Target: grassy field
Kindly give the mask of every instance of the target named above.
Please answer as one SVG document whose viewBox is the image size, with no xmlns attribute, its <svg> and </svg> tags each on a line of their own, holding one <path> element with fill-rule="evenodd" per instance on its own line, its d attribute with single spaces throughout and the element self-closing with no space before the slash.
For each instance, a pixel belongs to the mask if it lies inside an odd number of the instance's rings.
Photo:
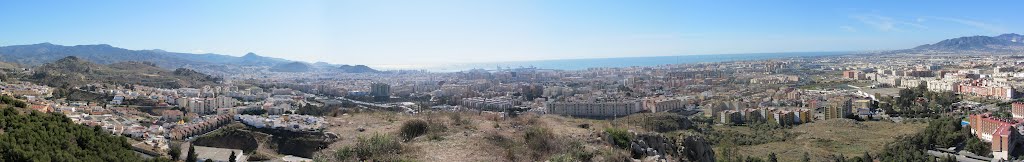
<svg viewBox="0 0 1024 162">
<path fill-rule="evenodd" d="M 799 161 L 805 152 L 810 154 L 812 161 L 822 161 L 834 154 L 842 154 L 847 157 L 860 156 L 866 151 L 873 155 L 877 154 L 876 150 L 881 150 L 885 144 L 891 142 L 897 136 L 916 133 L 928 125 L 923 123 L 909 124 L 876 121 L 858 122 L 850 120 L 825 120 L 793 127 L 788 131 L 799 134 L 795 139 L 779 142 L 737 147 L 738 152 L 745 156 L 751 156 L 765 158 L 770 153 L 775 152 L 780 161 Z M 742 132 L 750 132 L 748 128 L 742 127 L 716 126 L 715 129 L 727 129 Z"/>
</svg>

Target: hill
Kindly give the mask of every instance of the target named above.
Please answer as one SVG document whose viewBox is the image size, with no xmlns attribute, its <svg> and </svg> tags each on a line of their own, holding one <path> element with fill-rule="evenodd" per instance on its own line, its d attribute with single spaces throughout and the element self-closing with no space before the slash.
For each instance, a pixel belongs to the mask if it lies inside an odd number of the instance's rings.
<svg viewBox="0 0 1024 162">
<path fill-rule="evenodd" d="M 345 73 L 373 73 L 380 72 L 376 70 L 364 65 L 343 65 L 338 67 L 338 70 Z"/>
<path fill-rule="evenodd" d="M 313 67 L 311 65 L 301 62 L 293 62 L 289 63 L 276 65 L 270 68 L 269 70 L 275 72 L 307 72 L 312 71 Z"/>
<path fill-rule="evenodd" d="M 143 161 L 143 159 L 131 150 L 130 145 L 124 137 L 114 136 L 105 132 L 100 127 L 92 127 L 76 124 L 62 114 L 50 113 L 42 113 L 35 111 L 24 113 L 12 108 L 11 103 L 3 103 L 0 112 L 0 161 Z M 11 99 L 7 96 L 2 96 L 5 102 L 9 101 L 20 102 Z"/>
<path fill-rule="evenodd" d="M 28 79 L 37 83 L 43 84 L 55 87 L 79 87 L 87 84 L 96 83 L 115 84 L 119 85 L 130 84 L 167 88 L 198 87 L 204 85 L 216 84 L 221 79 L 194 71 L 189 69 L 180 68 L 174 71 L 168 71 L 162 68 L 157 67 L 155 63 L 147 62 L 121 62 L 108 65 L 102 65 L 87 61 L 74 56 L 69 56 L 56 61 L 34 68 L 32 74 Z"/>
<path fill-rule="evenodd" d="M 295 61 L 293 62 L 272 66 L 269 70 L 273 72 L 308 72 L 317 71 L 328 72 L 351 73 L 376 73 L 381 71 L 376 70 L 364 65 L 338 65 L 330 64 L 322 62 L 318 62 L 313 64 L 302 62 Z"/>
<path fill-rule="evenodd" d="M 427 112 L 410 115 L 406 115 L 393 112 L 350 112 L 345 115 L 325 118 L 332 124 L 326 131 L 337 134 L 339 139 L 331 145 L 315 154 L 314 158 L 321 158 L 327 161 L 531 161 L 631 161 L 636 156 L 645 157 L 631 149 L 614 144 L 608 134 L 609 129 L 620 130 L 629 138 L 619 142 L 630 142 L 640 150 L 645 147 L 665 153 L 667 161 L 715 161 L 714 153 L 703 137 L 671 133 L 660 133 L 648 132 L 632 121 L 614 121 L 573 118 L 551 115 L 525 115 L 498 120 L 495 116 L 458 112 Z M 419 137 L 405 138 L 405 132 L 415 126 L 426 127 Z M 633 119 L 641 119 L 645 117 L 663 118 L 664 115 L 638 115 Z"/>
<path fill-rule="evenodd" d="M 932 44 L 926 44 L 914 48 L 911 50 L 926 51 L 1019 51 L 1024 49 L 1024 38 L 1020 35 L 1010 33 L 1012 34 L 1003 34 L 995 37 L 987 36 L 972 36 L 949 39 Z"/>
<path fill-rule="evenodd" d="M 0 47 L 0 61 L 22 65 L 27 67 L 38 66 L 70 56 L 74 56 L 81 59 L 100 64 L 110 64 L 133 61 L 138 62 L 148 62 L 159 67 L 167 69 L 173 69 L 185 67 L 197 68 L 206 71 L 226 72 L 227 68 L 218 68 L 226 66 L 281 66 L 285 68 L 296 67 L 291 70 L 303 70 L 302 65 L 295 64 L 300 62 L 277 58 L 262 56 L 252 53 L 248 53 L 240 57 L 212 53 L 200 54 L 170 52 L 162 50 L 130 50 L 111 46 L 107 44 L 66 46 L 46 43 L 38 44 L 6 46 Z M 373 72 L 378 72 L 364 65 L 335 65 L 324 63 L 316 63 L 317 66 L 329 67 L 327 71 L 350 72 L 354 73 Z M 342 70 L 332 70 L 336 67 Z M 284 72 L 292 72 L 290 69 Z M 1 65 L 0 67 L 9 67 Z"/>
</svg>

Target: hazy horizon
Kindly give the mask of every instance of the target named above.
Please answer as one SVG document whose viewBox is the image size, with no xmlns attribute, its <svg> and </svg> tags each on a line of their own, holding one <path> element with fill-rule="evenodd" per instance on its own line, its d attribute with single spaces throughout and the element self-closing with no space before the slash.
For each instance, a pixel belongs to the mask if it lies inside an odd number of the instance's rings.
<svg viewBox="0 0 1024 162">
<path fill-rule="evenodd" d="M 1012 21 L 1016 1 L 984 2 L 935 2 L 931 1 L 867 2 L 769 2 L 753 1 L 724 3 L 708 2 L 647 1 L 639 2 L 613 1 L 439 1 L 421 2 L 367 1 L 313 1 L 291 2 L 259 1 L 175 2 L 103 1 L 99 2 L 32 1 L 28 2 L 0 2 L 0 20 L 17 23 L 0 26 L 0 46 L 34 44 L 46 42 L 62 45 L 108 44 L 117 47 L 135 50 L 153 49 L 196 54 L 212 53 L 239 56 L 251 52 L 264 56 L 300 61 L 375 65 L 398 64 L 439 64 L 605 58 L 795 52 L 842 51 L 868 51 L 902 49 L 962 36 L 1020 33 L 1024 23 Z"/>
<path fill-rule="evenodd" d="M 775 54 L 798 53 L 826 53 L 845 52 L 849 53 L 862 52 L 871 52 L 869 51 L 793 51 L 791 52 L 764 52 L 742 53 L 697 53 L 689 54 L 667 55 L 637 56 L 623 56 L 601 57 L 568 58 L 537 59 L 531 60 L 507 60 L 468 62 L 458 62 L 458 60 L 452 62 L 413 63 L 377 64 L 349 63 L 336 63 L 326 62 L 324 63 L 354 65 L 434 65 L 457 64 L 468 64 L 491 63 L 525 62 L 545 61 L 566 60 L 579 60 L 602 59 L 627 58 L 638 58 L 661 57 L 690 56 L 701 56 L 724 55 L 739 55 L 762 54 Z M 10 45 L 0 44 L 0 47 L 25 45 L 46 44 L 51 44 L 61 46 L 78 46 L 101 45 L 108 45 L 117 48 L 122 48 L 128 50 L 140 51 L 145 50 L 158 50 L 177 53 L 185 53 L 201 55 L 205 54 L 224 55 L 236 57 L 240 57 L 249 53 L 235 54 L 213 53 L 195 53 L 184 51 L 171 51 L 157 48 L 143 49 L 129 49 L 110 44 L 100 43 L 102 44 L 82 44 L 76 45 L 58 44 L 50 42 L 39 42 L 41 43 L 25 44 L 14 44 Z M 258 53 L 252 53 L 260 56 L 277 58 L 295 61 L 299 61 L 309 63 L 313 63 L 324 62 L 322 61 L 308 61 L 292 59 L 293 58 L 271 56 Z"/>
</svg>

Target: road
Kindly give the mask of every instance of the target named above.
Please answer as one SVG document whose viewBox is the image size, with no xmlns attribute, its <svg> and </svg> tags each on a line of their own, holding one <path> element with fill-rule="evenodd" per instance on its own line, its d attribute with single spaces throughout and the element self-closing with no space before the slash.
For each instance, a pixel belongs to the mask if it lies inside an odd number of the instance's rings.
<svg viewBox="0 0 1024 162">
<path fill-rule="evenodd" d="M 958 162 L 986 162 L 991 161 L 991 158 L 981 157 L 976 156 L 960 155 L 955 153 L 947 152 L 949 151 L 931 150 L 927 150 L 926 153 L 936 157 L 946 157 L 951 155 L 955 156 Z"/>
</svg>

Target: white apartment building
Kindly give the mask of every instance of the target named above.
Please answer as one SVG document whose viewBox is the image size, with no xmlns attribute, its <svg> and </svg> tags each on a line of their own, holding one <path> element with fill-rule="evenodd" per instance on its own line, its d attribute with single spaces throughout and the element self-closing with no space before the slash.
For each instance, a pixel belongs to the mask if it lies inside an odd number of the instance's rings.
<svg viewBox="0 0 1024 162">
<path fill-rule="evenodd" d="M 629 115 L 641 111 L 641 103 L 636 101 L 619 101 L 615 102 L 549 102 L 545 103 L 545 106 L 547 113 L 567 116 L 580 117 L 620 117 Z"/>
</svg>

